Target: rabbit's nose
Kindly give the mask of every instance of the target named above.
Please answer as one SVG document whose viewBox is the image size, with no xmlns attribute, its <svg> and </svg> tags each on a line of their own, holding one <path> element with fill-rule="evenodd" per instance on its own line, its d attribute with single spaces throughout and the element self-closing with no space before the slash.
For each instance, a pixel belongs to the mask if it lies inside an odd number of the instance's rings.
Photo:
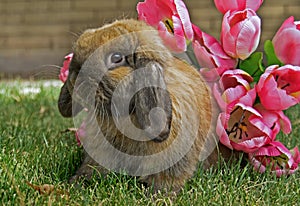
<svg viewBox="0 0 300 206">
<path fill-rule="evenodd" d="M 150 125 L 145 129 L 145 131 L 150 138 L 151 139 L 155 142 L 161 142 L 165 140 L 169 137 L 170 132 L 170 128 L 171 124 L 172 116 L 167 115 L 163 109 L 158 107 L 151 109 L 151 110 L 149 114 Z"/>
</svg>

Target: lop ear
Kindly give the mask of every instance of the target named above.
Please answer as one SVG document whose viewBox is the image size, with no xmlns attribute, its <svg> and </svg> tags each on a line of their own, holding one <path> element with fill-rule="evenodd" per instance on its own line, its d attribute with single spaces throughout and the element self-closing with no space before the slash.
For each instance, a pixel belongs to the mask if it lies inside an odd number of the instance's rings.
<svg viewBox="0 0 300 206">
<path fill-rule="evenodd" d="M 78 64 L 74 61 L 72 59 L 69 70 L 69 74 L 68 78 L 61 89 L 58 101 L 58 109 L 62 116 L 66 117 L 70 117 L 74 116 L 82 110 L 83 108 L 80 104 L 76 103 L 72 100 L 72 95 L 69 89 L 69 85 L 71 85 L 70 81 L 70 77 L 71 75 L 73 79 L 73 75 L 72 73 L 80 69 L 81 68 L 77 68 L 78 66 Z"/>
<path fill-rule="evenodd" d="M 72 97 L 68 89 L 66 84 L 65 83 L 61 89 L 58 102 L 58 107 L 59 111 L 63 117 L 72 117 L 79 113 L 83 108 L 80 104 L 76 103 L 72 100 Z"/>
<path fill-rule="evenodd" d="M 134 77 L 134 82 L 139 86 L 138 92 L 134 96 L 134 113 L 138 126 L 146 132 L 147 136 L 154 141 L 160 142 L 168 138 L 170 131 L 171 124 L 172 118 L 172 104 L 169 92 L 168 93 L 163 74 L 163 69 L 160 64 L 154 61 L 148 61 L 144 59 L 140 59 L 140 62 L 137 62 L 138 67 L 136 69 Z"/>
<path fill-rule="evenodd" d="M 60 112 L 62 116 L 67 117 L 72 117 L 72 98 L 70 92 L 69 92 L 66 84 L 65 83 L 61 89 L 58 102 L 58 106 L 59 112 Z"/>
</svg>

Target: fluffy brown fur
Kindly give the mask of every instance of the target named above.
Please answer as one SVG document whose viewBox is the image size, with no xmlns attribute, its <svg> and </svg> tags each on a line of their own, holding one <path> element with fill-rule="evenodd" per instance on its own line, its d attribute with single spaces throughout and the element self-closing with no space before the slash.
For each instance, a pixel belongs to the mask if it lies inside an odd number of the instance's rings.
<svg viewBox="0 0 300 206">
<path fill-rule="evenodd" d="M 83 106 L 72 101 L 75 82 L 83 64 L 97 48 L 106 45 L 102 52 L 108 53 L 126 50 L 132 55 L 127 58 L 127 64 L 109 70 L 105 68 L 95 71 L 90 71 L 92 76 L 97 76 L 97 72 L 105 73 L 99 85 L 96 78 L 90 80 L 89 85 L 97 85 L 96 93 L 97 113 L 97 121 L 107 140 L 119 150 L 131 155 L 146 155 L 159 153 L 169 147 L 178 137 L 181 143 L 174 146 L 165 158 L 169 158 L 180 153 L 185 142 L 193 142 L 192 147 L 180 160 L 169 168 L 157 173 L 141 176 L 140 180 L 148 185 L 153 185 L 155 190 L 164 189 L 180 190 L 187 180 L 192 177 L 198 167 L 200 160 L 202 160 L 204 170 L 218 161 L 219 150 L 215 149 L 205 160 L 201 159 L 202 152 L 215 141 L 211 127 L 214 117 L 212 104 L 208 88 L 197 71 L 186 62 L 174 57 L 164 46 L 156 30 L 142 22 L 134 20 L 120 20 L 100 28 L 87 30 L 81 35 L 74 45 L 74 57 L 70 66 L 70 71 L 68 79 L 62 88 L 59 100 L 59 109 L 63 116 L 70 117 L 81 110 Z M 131 119 L 136 126 L 143 129 L 149 124 L 147 116 L 152 107 L 160 106 L 167 112 L 167 123 L 160 135 L 153 139 L 149 138 L 149 141 L 139 141 L 128 138 L 117 128 L 111 116 L 110 105 L 110 99 L 113 91 L 123 79 L 141 66 L 154 68 L 152 77 L 164 82 L 167 88 L 167 92 L 156 89 L 145 89 L 134 97 Z M 103 173 L 108 172 L 96 163 L 90 156 L 87 155 L 72 181 L 83 175 L 90 177 L 93 171 L 92 165 Z M 111 41 L 125 34 L 133 34 L 128 37 L 121 39 L 117 42 Z M 154 164 L 150 161 L 140 162 L 141 167 Z M 151 31 L 151 35 L 145 35 L 139 31 Z M 228 152 L 222 146 L 221 150 L 228 156 Z M 206 143 L 209 137 L 213 141 L 209 144 Z M 126 83 L 130 84 L 133 80 L 129 78 Z M 147 137 L 147 133 L 141 133 L 142 137 Z M 198 128 L 196 132 L 192 131 L 194 127 Z M 105 57 L 104 53 L 99 58 Z M 184 115 L 187 121 L 183 121 Z"/>
</svg>

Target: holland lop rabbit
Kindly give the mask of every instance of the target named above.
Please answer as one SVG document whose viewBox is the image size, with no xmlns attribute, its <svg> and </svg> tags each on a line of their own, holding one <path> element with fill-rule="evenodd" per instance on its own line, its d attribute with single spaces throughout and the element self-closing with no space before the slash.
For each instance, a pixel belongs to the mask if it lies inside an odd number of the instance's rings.
<svg viewBox="0 0 300 206">
<path fill-rule="evenodd" d="M 154 190 L 169 189 L 175 191 L 180 190 L 188 179 L 192 177 L 201 162 L 204 169 L 209 167 L 218 161 L 219 149 L 228 152 L 222 147 L 216 147 L 218 143 L 212 130 L 215 117 L 208 87 L 195 68 L 185 61 L 175 57 L 164 45 L 157 31 L 143 22 L 129 19 L 116 21 L 97 29 L 86 30 L 75 43 L 73 49 L 74 55 L 70 65 L 68 78 L 61 90 L 58 102 L 59 112 L 65 117 L 73 117 L 86 107 L 97 123 L 86 120 L 86 135 L 81 140 L 86 151 L 85 158 L 82 165 L 71 179 L 72 182 L 81 176 L 90 177 L 95 168 L 104 174 L 111 170 L 123 170 L 131 175 L 139 177 L 140 181 L 154 187 Z M 96 135 L 100 130 L 102 135 Z M 119 151 L 114 153 L 113 150 Z"/>
</svg>

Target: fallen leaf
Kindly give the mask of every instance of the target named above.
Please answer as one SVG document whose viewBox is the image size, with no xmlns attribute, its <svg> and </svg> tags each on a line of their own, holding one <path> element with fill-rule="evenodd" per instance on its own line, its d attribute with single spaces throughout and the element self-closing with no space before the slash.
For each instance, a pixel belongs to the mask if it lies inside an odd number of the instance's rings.
<svg viewBox="0 0 300 206">
<path fill-rule="evenodd" d="M 75 132 L 79 129 L 75 128 L 69 128 L 63 131 L 61 131 L 61 133 L 74 132 Z"/>
<path fill-rule="evenodd" d="M 42 106 L 41 107 L 39 113 L 41 114 L 45 113 L 46 109 L 46 107 Z"/>
<path fill-rule="evenodd" d="M 20 96 L 12 95 L 12 97 L 15 101 L 19 103 L 20 101 L 21 103 L 21 97 Z"/>
<path fill-rule="evenodd" d="M 39 192 L 39 194 L 44 195 L 50 195 L 52 194 L 59 195 L 64 198 L 69 199 L 69 192 L 63 190 L 57 189 L 56 189 L 54 185 L 47 184 L 41 185 L 36 185 L 31 183 L 27 181 L 26 180 L 26 184 L 30 187 L 34 189 L 34 190 Z"/>
<path fill-rule="evenodd" d="M 70 131 L 75 132 L 79 129 L 75 128 L 68 128 L 67 130 Z"/>
</svg>

